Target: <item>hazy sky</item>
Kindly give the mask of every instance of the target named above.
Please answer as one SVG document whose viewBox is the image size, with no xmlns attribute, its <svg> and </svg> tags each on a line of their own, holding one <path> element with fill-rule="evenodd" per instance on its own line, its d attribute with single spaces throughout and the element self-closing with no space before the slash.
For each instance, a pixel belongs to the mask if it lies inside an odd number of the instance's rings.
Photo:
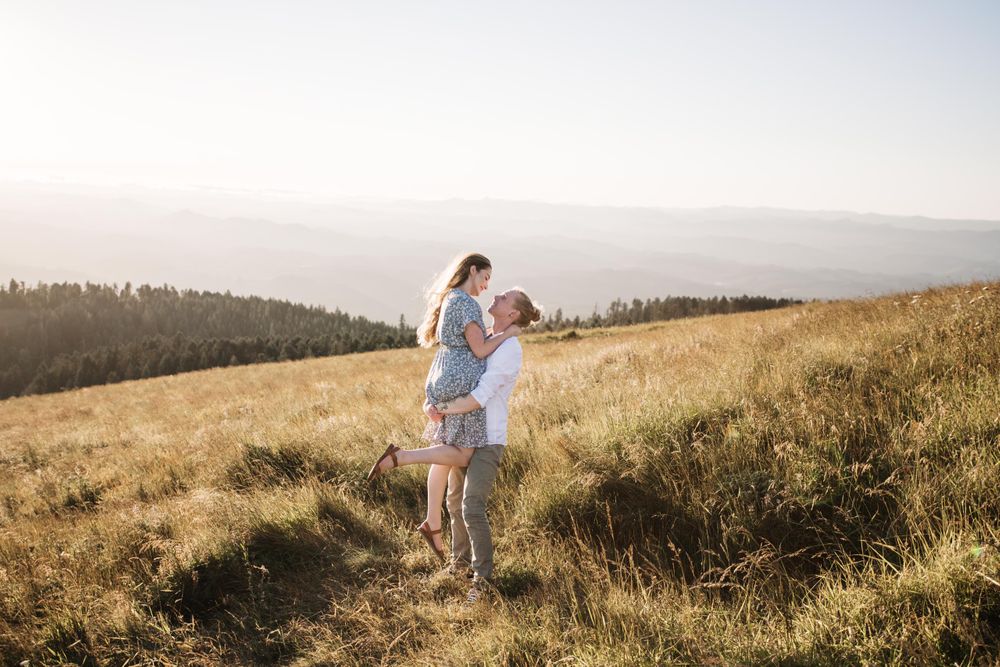
<svg viewBox="0 0 1000 667">
<path fill-rule="evenodd" d="M 422 198 L 491 197 L 618 205 L 703 206 L 771 206 L 1000 219 L 1000 2 L 919 1 L 571 2 L 400 1 L 328 2 L 2 0 L 0 15 L 0 179 L 270 188 L 344 196 Z"/>
</svg>

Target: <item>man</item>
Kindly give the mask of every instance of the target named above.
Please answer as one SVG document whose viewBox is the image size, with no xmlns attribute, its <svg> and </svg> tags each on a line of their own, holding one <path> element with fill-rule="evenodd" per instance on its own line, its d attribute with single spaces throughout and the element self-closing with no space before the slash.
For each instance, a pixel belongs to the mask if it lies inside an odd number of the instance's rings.
<svg viewBox="0 0 1000 667">
<path fill-rule="evenodd" d="M 471 393 L 448 402 L 424 406 L 430 419 L 438 419 L 443 415 L 467 413 L 482 407 L 486 409 L 488 445 L 476 449 L 467 468 L 453 467 L 449 477 L 447 501 L 452 535 L 452 567 L 463 571 L 471 567 L 474 579 L 466 601 L 476 603 L 493 577 L 493 542 L 486 510 L 487 502 L 495 481 L 507 440 L 508 401 L 522 364 L 522 349 L 516 337 L 503 342 L 488 358 L 486 370 Z M 540 318 L 539 310 L 521 289 L 515 288 L 495 296 L 488 310 L 493 319 L 493 331 L 503 331 L 513 324 L 525 327 Z"/>
</svg>

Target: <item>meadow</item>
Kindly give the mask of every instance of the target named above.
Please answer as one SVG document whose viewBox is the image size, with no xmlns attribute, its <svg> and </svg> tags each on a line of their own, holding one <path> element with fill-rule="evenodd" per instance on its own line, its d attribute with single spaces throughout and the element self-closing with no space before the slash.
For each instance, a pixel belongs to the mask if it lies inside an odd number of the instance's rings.
<svg viewBox="0 0 1000 667">
<path fill-rule="evenodd" d="M 425 467 L 399 469 L 370 487 L 363 476 L 387 442 L 419 447 L 423 380 L 433 352 L 409 349 L 203 371 L 0 401 L 0 654 L 3 664 L 314 665 L 996 664 L 1000 651 L 1000 283 L 980 283 L 870 299 L 798 305 L 780 310 L 524 337 L 525 366 L 511 402 L 510 440 L 491 505 L 498 566 L 495 594 L 478 606 L 462 605 L 467 583 L 442 571 L 414 529 L 422 513 Z"/>
</svg>

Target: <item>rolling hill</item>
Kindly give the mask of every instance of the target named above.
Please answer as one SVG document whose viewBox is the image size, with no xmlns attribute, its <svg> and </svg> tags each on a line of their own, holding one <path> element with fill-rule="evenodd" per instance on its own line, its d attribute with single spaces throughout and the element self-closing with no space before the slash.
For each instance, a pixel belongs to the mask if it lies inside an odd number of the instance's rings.
<svg viewBox="0 0 1000 667">
<path fill-rule="evenodd" d="M 423 467 L 395 471 L 371 488 L 363 474 L 388 441 L 419 447 L 421 387 L 432 351 L 407 349 L 209 370 L 0 402 L 0 649 L 5 662 L 101 664 L 552 664 L 990 664 L 999 659 L 1000 631 L 1000 283 L 977 283 L 923 292 L 611 329 L 525 336 L 525 368 L 512 400 L 510 441 L 491 506 L 498 558 L 497 591 L 484 606 L 463 607 L 464 583 L 440 571 L 413 529 L 423 508 Z"/>
</svg>

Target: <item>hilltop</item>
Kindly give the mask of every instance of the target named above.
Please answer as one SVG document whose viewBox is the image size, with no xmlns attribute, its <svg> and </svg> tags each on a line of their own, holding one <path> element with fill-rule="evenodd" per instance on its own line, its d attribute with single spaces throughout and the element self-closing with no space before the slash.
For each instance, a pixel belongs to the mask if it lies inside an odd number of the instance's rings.
<svg viewBox="0 0 1000 667">
<path fill-rule="evenodd" d="M 368 488 L 363 473 L 388 441 L 419 446 L 423 381 L 432 351 L 405 349 L 203 371 L 0 401 L 0 653 L 7 662 L 218 664 L 543 664 L 569 656 L 583 664 L 756 663 L 806 664 L 899 663 L 989 664 L 1000 658 L 1000 382 L 1000 283 L 978 283 L 916 293 L 609 329 L 525 336 L 525 370 L 513 397 L 510 439 L 490 512 L 497 538 L 499 596 L 483 607 L 462 608 L 463 583 L 441 573 L 413 529 L 422 510 L 424 468 L 406 468 Z"/>
</svg>

